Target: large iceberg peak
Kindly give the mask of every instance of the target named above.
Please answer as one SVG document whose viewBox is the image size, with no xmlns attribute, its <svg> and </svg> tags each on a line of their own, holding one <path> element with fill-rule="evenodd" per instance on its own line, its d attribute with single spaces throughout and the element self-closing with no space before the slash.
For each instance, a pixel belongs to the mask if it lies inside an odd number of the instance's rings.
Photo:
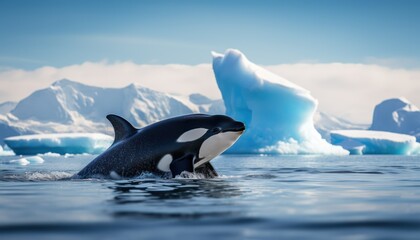
<svg viewBox="0 0 420 240">
<path fill-rule="evenodd" d="M 213 61 L 213 65 L 217 64 L 221 64 L 222 62 L 226 64 L 227 63 L 234 64 L 238 64 L 249 63 L 249 62 L 245 55 L 240 52 L 239 50 L 235 49 L 227 49 L 225 52 L 225 54 L 222 54 L 212 51 Z"/>
<path fill-rule="evenodd" d="M 226 114 L 245 123 L 247 130 L 238 143 L 231 148 L 231 152 L 245 153 L 256 152 L 267 152 L 289 154 L 348 154 L 340 147 L 334 146 L 326 142 L 314 128 L 313 116 L 317 107 L 317 100 L 312 97 L 309 91 L 283 78 L 272 73 L 248 60 L 245 55 L 238 50 L 229 49 L 223 54 L 213 53 L 213 70 L 226 107 Z"/>
<path fill-rule="evenodd" d="M 218 73 L 214 72 L 217 75 L 231 74 L 229 70 L 237 70 L 242 71 L 243 74 L 248 75 L 255 75 L 255 78 L 243 78 L 240 82 L 241 85 L 247 88 L 252 88 L 256 86 L 260 86 L 261 87 L 265 84 L 272 83 L 287 89 L 291 90 L 296 93 L 307 98 L 312 102 L 317 103 L 317 101 L 311 96 L 309 91 L 279 76 L 259 66 L 248 60 L 248 59 L 243 53 L 236 49 L 227 49 L 224 55 L 219 53 L 212 52 L 213 58 L 213 69 L 218 69 Z M 230 67 L 226 72 L 219 66 L 223 66 L 221 65 Z"/>
</svg>

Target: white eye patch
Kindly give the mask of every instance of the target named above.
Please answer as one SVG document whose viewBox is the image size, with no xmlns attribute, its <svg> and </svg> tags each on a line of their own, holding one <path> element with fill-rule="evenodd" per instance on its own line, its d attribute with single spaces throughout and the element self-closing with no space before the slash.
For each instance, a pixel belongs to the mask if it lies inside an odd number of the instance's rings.
<svg viewBox="0 0 420 240">
<path fill-rule="evenodd" d="M 167 154 L 162 157 L 162 158 L 159 162 L 157 166 L 158 169 L 165 172 L 170 172 L 170 165 L 173 159 L 173 158 L 171 154 Z"/>
<path fill-rule="evenodd" d="M 188 131 L 182 134 L 177 140 L 177 142 L 189 142 L 194 141 L 200 138 L 204 135 L 205 135 L 208 130 L 209 129 L 203 128 L 197 128 Z"/>
</svg>

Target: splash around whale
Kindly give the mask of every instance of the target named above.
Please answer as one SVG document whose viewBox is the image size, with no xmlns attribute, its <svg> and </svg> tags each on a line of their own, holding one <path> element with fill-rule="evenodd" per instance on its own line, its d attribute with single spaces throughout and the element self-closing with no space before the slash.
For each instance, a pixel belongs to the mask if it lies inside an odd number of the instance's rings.
<svg viewBox="0 0 420 240">
<path fill-rule="evenodd" d="M 152 124 L 140 129 L 134 128 L 126 119 L 113 114 L 106 116 L 114 128 L 115 139 L 112 145 L 104 152 L 98 156 L 77 174 L 73 177 L 78 178 L 107 177 L 116 178 L 130 178 L 138 176 L 145 172 L 150 172 L 155 174 L 175 177 L 183 172 L 198 173 L 208 178 L 216 177 L 217 173 L 210 163 L 211 160 L 233 145 L 245 130 L 245 125 L 227 116 L 221 115 L 191 114 L 168 119 Z"/>
</svg>

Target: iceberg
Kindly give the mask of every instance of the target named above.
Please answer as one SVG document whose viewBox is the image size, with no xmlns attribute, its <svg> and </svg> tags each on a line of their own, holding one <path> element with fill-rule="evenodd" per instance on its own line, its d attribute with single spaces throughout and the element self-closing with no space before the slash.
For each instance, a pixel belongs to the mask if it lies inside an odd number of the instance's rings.
<svg viewBox="0 0 420 240">
<path fill-rule="evenodd" d="M 348 150 L 352 154 L 386 154 L 409 155 L 414 155 L 419 153 L 420 148 L 420 144 L 416 142 L 416 137 L 408 135 L 381 131 L 363 130 L 338 130 L 331 132 L 331 143 L 339 145 Z"/>
<path fill-rule="evenodd" d="M 12 110 L 14 108 L 15 108 L 17 103 L 16 102 L 6 101 L 8 102 L 0 103 L 0 114 L 6 114 Z"/>
<path fill-rule="evenodd" d="M 411 135 L 416 137 L 417 141 L 420 142 L 420 110 L 414 105 L 404 98 L 391 98 L 393 99 L 388 99 L 382 102 L 375 107 L 373 117 L 372 124 L 370 130 L 386 131 L 405 134 Z"/>
<path fill-rule="evenodd" d="M 217 83 L 225 104 L 226 114 L 237 120 L 244 122 L 247 127 L 246 131 L 236 144 L 229 149 L 228 153 L 265 153 L 288 154 L 324 154 L 345 155 L 349 153 L 340 146 L 333 146 L 325 140 L 315 128 L 313 119 L 318 103 L 316 99 L 312 97 L 309 91 L 256 65 L 248 60 L 239 50 L 229 49 L 223 54 L 213 52 L 213 68 Z"/>
<path fill-rule="evenodd" d="M 97 133 L 57 133 L 55 134 L 47 134 L 25 135 L 6 138 L 4 143 L 13 150 L 16 155 L 32 155 L 48 153 L 69 154 L 81 154 L 85 153 L 92 154 L 99 154 L 108 148 L 113 143 L 113 138 L 108 135 Z"/>
<path fill-rule="evenodd" d="M 0 144 L 0 156 L 11 156 L 15 155 L 13 151 L 12 151 L 6 146 L 4 149 Z"/>
</svg>

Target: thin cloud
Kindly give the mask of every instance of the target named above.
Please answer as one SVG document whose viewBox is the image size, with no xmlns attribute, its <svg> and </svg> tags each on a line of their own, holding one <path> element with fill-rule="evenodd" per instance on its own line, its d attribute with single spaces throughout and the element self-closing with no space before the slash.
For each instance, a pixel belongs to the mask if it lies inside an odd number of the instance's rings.
<svg viewBox="0 0 420 240">
<path fill-rule="evenodd" d="M 370 123 L 373 111 L 375 105 L 387 98 L 400 97 L 404 96 L 417 106 L 420 102 L 420 70 L 412 69 L 391 68 L 377 65 L 356 64 L 330 63 L 328 64 L 289 64 L 273 66 L 267 66 L 268 69 L 288 79 L 292 80 L 296 83 L 311 91 L 313 96 L 319 100 L 319 107 L 322 111 L 358 122 L 363 123 Z"/>
<path fill-rule="evenodd" d="M 404 68 L 415 69 L 419 67 L 420 65 L 420 61 L 417 59 L 404 57 L 406 58 L 385 58 L 367 57 L 364 62 L 364 63 L 373 65 L 377 65 L 384 66 L 392 68 Z"/>
<path fill-rule="evenodd" d="M 299 63 L 297 64 L 285 64 L 265 67 L 269 70 L 311 91 L 313 96 L 319 100 L 319 107 L 321 111 L 361 123 L 370 123 L 374 106 L 383 100 L 388 98 L 404 96 L 416 105 L 420 106 L 420 70 L 414 69 L 393 68 L 369 64 L 317 63 Z M 38 89 L 47 87 L 56 80 L 65 78 L 91 85 L 105 87 L 122 87 L 132 83 L 160 91 L 183 95 L 187 95 L 191 93 L 201 93 L 214 99 L 221 98 L 210 64 L 190 65 L 171 64 L 167 65 L 140 65 L 129 61 L 110 63 L 104 61 L 100 62 L 90 62 L 58 68 L 52 67 L 43 67 L 30 71 L 19 69 L 9 69 L 0 71 L 0 102 L 9 101 L 18 101 Z"/>
<path fill-rule="evenodd" d="M 34 63 L 41 64 L 46 62 L 44 61 L 39 60 L 35 59 L 25 58 L 16 57 L 4 56 L 0 56 L 0 62 L 8 63 L 12 62 L 13 63 Z"/>
<path fill-rule="evenodd" d="M 81 64 L 68 66 L 60 68 L 50 67 L 43 67 L 30 71 L 19 69 L 8 70 L 0 72 L 0 90 L 4 89 L 8 90 L 8 94 L 0 96 L 0 102 L 8 100 L 16 101 L 21 99 L 37 89 L 46 87 L 57 80 L 65 78 L 91 85 L 105 87 L 123 87 L 133 83 L 146 87 L 165 92 L 186 95 L 193 92 L 201 92 L 213 98 L 221 98 L 209 64 L 195 65 L 194 66 L 173 64 L 165 65 L 139 65 L 129 61 L 123 62 L 109 63 L 103 61 L 101 62 L 86 62 Z"/>
</svg>

